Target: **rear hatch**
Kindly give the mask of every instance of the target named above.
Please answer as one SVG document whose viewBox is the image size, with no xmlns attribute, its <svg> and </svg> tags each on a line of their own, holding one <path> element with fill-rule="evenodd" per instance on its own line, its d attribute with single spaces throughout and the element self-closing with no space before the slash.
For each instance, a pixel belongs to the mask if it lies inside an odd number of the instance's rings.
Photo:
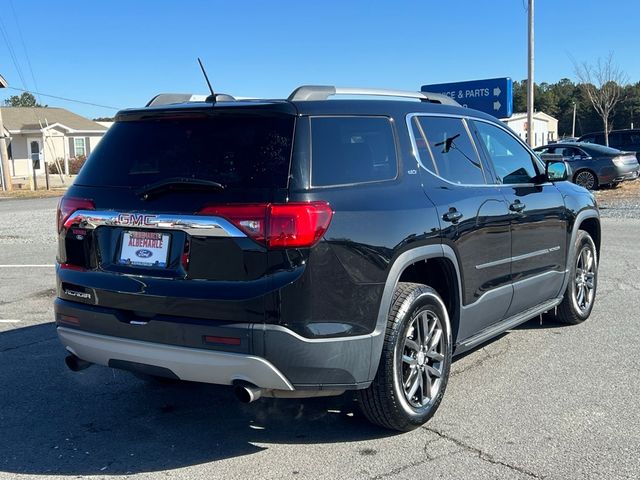
<svg viewBox="0 0 640 480">
<path fill-rule="evenodd" d="M 284 251 L 270 251 L 267 231 L 272 205 L 286 203 L 295 124 L 295 108 L 289 103 L 261 103 L 240 102 L 196 107 L 149 109 L 121 113 L 93 152 L 61 204 L 59 216 L 58 296 L 64 300 L 117 310 L 118 320 L 125 323 L 146 323 L 151 320 L 234 323 L 264 322 L 266 312 L 274 309 L 272 291 L 300 276 L 300 265 L 294 265 Z"/>
</svg>

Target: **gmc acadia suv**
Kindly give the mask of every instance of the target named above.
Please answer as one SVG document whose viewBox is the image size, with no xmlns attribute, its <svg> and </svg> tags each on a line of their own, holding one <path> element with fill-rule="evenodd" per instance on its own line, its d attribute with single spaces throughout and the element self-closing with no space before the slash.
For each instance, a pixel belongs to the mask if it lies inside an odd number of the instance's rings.
<svg viewBox="0 0 640 480">
<path fill-rule="evenodd" d="M 60 203 L 58 214 L 59 249 L 55 311 L 58 335 L 69 354 L 65 362 L 75 371 L 96 363 L 151 376 L 234 386 L 239 397 L 246 402 L 261 397 L 310 397 L 356 390 L 364 415 L 373 422 L 390 429 L 409 430 L 426 422 L 438 408 L 446 387 L 452 358 L 544 312 L 554 312 L 558 321 L 573 324 L 586 320 L 594 306 L 600 238 L 599 213 L 590 192 L 566 181 L 566 166 L 561 162 L 542 163 L 522 141 L 495 118 L 457 105 L 447 97 L 425 93 L 310 86 L 297 88 L 287 100 L 234 100 L 228 96 L 209 96 L 205 101 L 188 102 L 189 96 L 158 96 L 145 108 L 121 111 Z M 349 94 L 349 99 L 328 99 L 336 94 Z"/>
</svg>

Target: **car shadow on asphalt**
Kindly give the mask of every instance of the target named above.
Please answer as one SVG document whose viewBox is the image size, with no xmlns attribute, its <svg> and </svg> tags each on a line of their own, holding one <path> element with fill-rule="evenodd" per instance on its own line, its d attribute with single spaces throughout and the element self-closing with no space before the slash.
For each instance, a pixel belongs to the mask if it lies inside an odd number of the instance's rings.
<svg viewBox="0 0 640 480">
<path fill-rule="evenodd" d="M 570 326 L 566 324 L 561 323 L 554 319 L 554 315 L 547 313 L 542 315 L 542 317 L 538 316 L 526 322 L 521 324 L 514 328 L 514 330 L 538 330 L 555 329 L 570 328 Z"/>
<path fill-rule="evenodd" d="M 269 448 L 269 444 L 310 444 L 359 441 L 390 436 L 395 433 L 370 425 L 359 412 L 353 395 L 299 400 L 263 399 L 248 405 L 239 403 L 229 387 L 182 382 L 168 385 L 138 379 L 130 373 L 98 366 L 76 373 L 69 371 L 64 364 L 65 352 L 57 339 L 53 322 L 0 333 L 0 376 L 2 388 L 0 392 L 0 471 L 26 474 L 107 475 L 162 471 L 256 453 Z"/>
</svg>

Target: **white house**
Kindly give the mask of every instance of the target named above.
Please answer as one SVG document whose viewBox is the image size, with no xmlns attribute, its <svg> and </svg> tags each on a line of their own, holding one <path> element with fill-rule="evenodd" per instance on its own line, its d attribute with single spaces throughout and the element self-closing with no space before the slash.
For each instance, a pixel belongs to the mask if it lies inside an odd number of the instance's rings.
<svg viewBox="0 0 640 480">
<path fill-rule="evenodd" d="M 12 177 L 27 177 L 36 174 L 44 174 L 45 162 L 53 163 L 57 160 L 61 165 L 65 173 L 69 172 L 68 164 L 69 158 L 88 155 L 101 139 L 107 129 L 103 126 L 91 120 L 61 108 L 45 107 L 1 107 L 1 113 L 6 136 L 10 138 L 8 145 L 9 160 Z"/>
<path fill-rule="evenodd" d="M 533 117 L 534 125 L 534 140 L 533 147 L 545 145 L 558 139 L 558 120 L 551 116 L 539 111 L 534 113 Z M 509 118 L 500 119 L 519 135 L 525 142 L 527 138 L 527 113 L 515 113 Z"/>
</svg>

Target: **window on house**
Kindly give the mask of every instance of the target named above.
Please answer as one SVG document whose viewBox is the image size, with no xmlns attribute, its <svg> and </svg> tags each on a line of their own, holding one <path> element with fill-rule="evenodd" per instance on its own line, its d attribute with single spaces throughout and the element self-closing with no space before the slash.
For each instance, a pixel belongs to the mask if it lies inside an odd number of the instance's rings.
<svg viewBox="0 0 640 480">
<path fill-rule="evenodd" d="M 86 151 L 85 138 L 83 137 L 77 137 L 79 138 L 74 138 L 74 153 L 76 157 L 80 156 L 84 156 L 86 155 Z"/>
</svg>

